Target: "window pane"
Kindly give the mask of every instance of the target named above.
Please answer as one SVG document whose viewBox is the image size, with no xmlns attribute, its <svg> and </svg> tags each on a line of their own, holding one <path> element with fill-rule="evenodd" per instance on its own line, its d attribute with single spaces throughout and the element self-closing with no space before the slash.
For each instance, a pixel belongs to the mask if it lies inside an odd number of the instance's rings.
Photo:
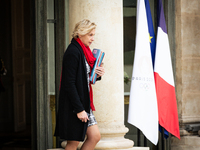
<svg viewBox="0 0 200 150">
<path fill-rule="evenodd" d="M 123 11 L 124 29 L 124 78 L 124 93 L 125 95 L 129 95 L 131 83 L 132 72 L 133 68 L 133 64 L 135 49 L 135 45 L 136 27 L 136 7 L 137 0 L 123 0 Z M 155 4 L 154 0 L 151 0 L 149 1 L 150 5 L 152 18 L 154 26 L 155 28 L 154 10 L 155 12 Z"/>
<path fill-rule="evenodd" d="M 131 6 L 133 7 L 125 7 L 123 8 L 124 24 L 124 75 L 125 79 L 124 88 L 124 92 L 126 93 L 130 91 L 130 86 L 131 84 L 130 79 L 132 75 L 133 64 L 134 54 L 135 44 L 136 26 L 136 10 L 135 6 Z"/>
</svg>

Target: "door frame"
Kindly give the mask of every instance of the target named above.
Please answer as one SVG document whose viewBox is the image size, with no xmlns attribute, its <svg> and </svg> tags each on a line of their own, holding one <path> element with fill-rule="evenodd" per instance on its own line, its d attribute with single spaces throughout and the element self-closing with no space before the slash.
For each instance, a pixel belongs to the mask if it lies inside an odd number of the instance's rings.
<svg viewBox="0 0 200 150">
<path fill-rule="evenodd" d="M 47 54 L 47 4 L 46 0 L 31 0 L 31 48 L 32 54 L 31 52 L 32 66 L 32 100 L 31 98 L 32 104 L 32 149 L 42 150 L 50 148 L 51 143 L 49 143 L 51 136 L 49 136 L 51 124 L 52 122 L 48 119 L 50 118 L 50 114 L 48 110 L 49 108 L 49 101 L 47 81 L 48 77 Z M 57 2 L 55 2 L 55 13 L 56 23 L 55 36 L 56 34 L 55 40 L 56 58 L 55 62 L 56 72 L 56 85 L 55 83 L 56 89 L 59 87 L 60 77 L 61 62 L 65 47 L 65 26 L 64 22 L 65 14 L 65 0 L 60 0 Z M 58 93 L 58 90 L 55 91 Z"/>
</svg>

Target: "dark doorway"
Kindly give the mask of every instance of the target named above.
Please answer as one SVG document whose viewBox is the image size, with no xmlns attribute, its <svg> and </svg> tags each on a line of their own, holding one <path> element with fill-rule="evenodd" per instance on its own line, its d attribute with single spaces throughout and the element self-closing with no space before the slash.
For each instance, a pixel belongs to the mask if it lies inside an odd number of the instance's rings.
<svg viewBox="0 0 200 150">
<path fill-rule="evenodd" d="M 11 150 L 17 147 L 20 150 L 20 148 L 27 148 L 27 150 L 31 150 L 31 73 L 31 57 L 30 22 L 30 0 L 19 0 L 15 1 L 11 0 L 0 0 L 0 14 L 1 18 L 0 23 L 0 57 L 2 58 L 5 67 L 7 71 L 6 75 L 1 75 L 0 77 L 5 91 L 0 92 L 0 150 Z"/>
</svg>

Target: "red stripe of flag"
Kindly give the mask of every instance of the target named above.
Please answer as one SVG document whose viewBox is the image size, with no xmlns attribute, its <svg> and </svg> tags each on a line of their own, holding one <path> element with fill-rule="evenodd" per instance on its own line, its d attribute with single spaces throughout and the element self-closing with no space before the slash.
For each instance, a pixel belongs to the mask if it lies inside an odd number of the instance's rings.
<svg viewBox="0 0 200 150">
<path fill-rule="evenodd" d="M 160 77 L 158 73 L 154 72 L 156 88 L 157 93 L 157 97 L 158 101 L 157 100 L 158 105 L 159 119 L 159 124 L 165 128 L 166 130 L 180 139 L 179 129 L 179 125 L 177 109 L 176 98 L 175 91 L 175 87 L 166 82 L 165 80 Z"/>
</svg>

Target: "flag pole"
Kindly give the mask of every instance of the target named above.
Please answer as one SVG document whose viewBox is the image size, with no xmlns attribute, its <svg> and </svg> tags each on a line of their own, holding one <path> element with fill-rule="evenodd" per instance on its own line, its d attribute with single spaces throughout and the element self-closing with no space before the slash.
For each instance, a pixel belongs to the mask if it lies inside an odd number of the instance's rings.
<svg viewBox="0 0 200 150">
<path fill-rule="evenodd" d="M 162 150 L 164 150 L 164 128 L 162 126 Z"/>
<path fill-rule="evenodd" d="M 138 139 L 137 142 L 137 146 L 141 146 L 140 134 L 141 134 L 140 130 L 138 128 L 137 130 L 137 135 Z"/>
<path fill-rule="evenodd" d="M 146 148 L 147 144 L 147 139 L 144 135 L 144 145 Z"/>
</svg>

